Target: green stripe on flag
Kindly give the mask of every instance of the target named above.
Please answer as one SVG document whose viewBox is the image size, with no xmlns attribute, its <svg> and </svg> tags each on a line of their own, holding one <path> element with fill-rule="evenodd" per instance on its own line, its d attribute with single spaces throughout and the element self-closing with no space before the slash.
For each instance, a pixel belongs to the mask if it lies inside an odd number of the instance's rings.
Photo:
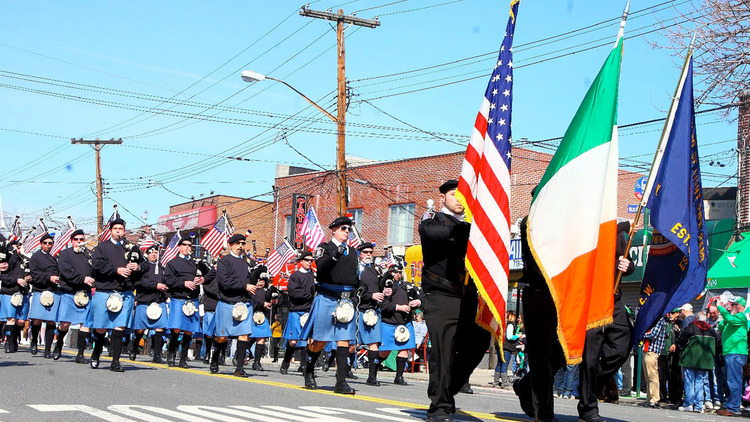
<svg viewBox="0 0 750 422">
<path fill-rule="evenodd" d="M 532 203 L 547 182 L 566 164 L 584 153 L 596 147 L 611 141 L 613 129 L 617 119 L 617 109 L 618 87 L 622 56 L 623 41 L 621 37 L 616 46 L 611 52 L 588 91 L 575 115 L 536 190 Z"/>
</svg>

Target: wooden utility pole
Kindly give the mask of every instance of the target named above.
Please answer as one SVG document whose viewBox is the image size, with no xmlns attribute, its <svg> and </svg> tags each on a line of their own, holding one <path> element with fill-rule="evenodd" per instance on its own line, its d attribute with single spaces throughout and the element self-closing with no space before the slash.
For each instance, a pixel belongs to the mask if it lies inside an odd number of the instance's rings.
<svg viewBox="0 0 750 422">
<path fill-rule="evenodd" d="M 122 138 L 118 139 L 102 140 L 98 138 L 94 140 L 85 140 L 82 138 L 76 139 L 72 137 L 71 144 L 78 144 L 93 145 L 95 153 L 96 167 L 97 202 L 97 229 L 101 230 L 103 223 L 103 184 L 101 174 L 101 170 L 100 153 L 102 145 L 115 144 L 122 144 Z"/>
<path fill-rule="evenodd" d="M 344 33 L 345 28 L 343 24 L 351 24 L 371 28 L 375 28 L 381 24 L 378 20 L 365 19 L 344 15 L 343 9 L 339 9 L 337 13 L 311 10 L 305 5 L 300 12 L 300 16 L 322 19 L 337 22 L 337 38 L 338 52 L 337 56 L 338 62 L 338 91 L 337 142 L 337 151 L 336 172 L 339 183 L 338 188 L 338 215 L 343 216 L 347 210 L 347 205 L 345 147 L 345 124 L 346 102 L 347 98 L 346 91 Z"/>
</svg>

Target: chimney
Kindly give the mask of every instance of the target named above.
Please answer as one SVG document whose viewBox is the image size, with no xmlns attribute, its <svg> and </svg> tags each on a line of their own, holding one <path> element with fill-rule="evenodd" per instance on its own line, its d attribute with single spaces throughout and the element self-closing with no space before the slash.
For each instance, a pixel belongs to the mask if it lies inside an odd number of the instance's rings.
<svg viewBox="0 0 750 422">
<path fill-rule="evenodd" d="M 739 97 L 740 102 L 738 116 L 738 166 L 737 213 L 737 225 L 741 232 L 750 230 L 750 91 L 745 91 Z"/>
</svg>

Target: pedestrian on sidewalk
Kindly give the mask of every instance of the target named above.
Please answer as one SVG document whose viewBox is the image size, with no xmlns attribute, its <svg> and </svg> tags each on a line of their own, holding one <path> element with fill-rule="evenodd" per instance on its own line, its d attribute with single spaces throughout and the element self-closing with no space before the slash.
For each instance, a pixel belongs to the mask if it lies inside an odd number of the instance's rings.
<svg viewBox="0 0 750 422">
<path fill-rule="evenodd" d="M 747 362 L 748 347 L 747 343 L 750 324 L 745 308 L 746 302 L 742 297 L 735 297 L 726 303 L 720 303 L 718 308 L 723 318 L 718 327 L 721 334 L 722 349 L 726 370 L 726 378 L 728 390 L 728 397 L 725 402 L 725 409 L 720 409 L 716 414 L 724 416 L 735 416 L 740 415 L 740 404 L 743 391 L 742 378 L 743 367 Z"/>
<path fill-rule="evenodd" d="M 683 328 L 676 344 L 681 349 L 680 361 L 683 371 L 685 398 L 683 405 L 679 407 L 680 411 L 692 411 L 696 413 L 703 413 L 704 399 L 704 383 L 707 383 L 707 373 L 714 368 L 715 355 L 720 346 L 718 335 L 708 323 L 704 312 L 699 311 L 691 324 Z"/>
</svg>

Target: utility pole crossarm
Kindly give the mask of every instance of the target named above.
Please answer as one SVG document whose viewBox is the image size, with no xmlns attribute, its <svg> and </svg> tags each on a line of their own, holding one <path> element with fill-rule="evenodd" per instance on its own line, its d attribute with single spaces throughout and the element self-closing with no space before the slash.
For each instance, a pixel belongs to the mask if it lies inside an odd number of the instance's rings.
<svg viewBox="0 0 750 422">
<path fill-rule="evenodd" d="M 117 139 L 113 138 L 109 140 L 99 140 L 98 138 L 94 140 L 85 140 L 82 138 L 76 139 L 72 137 L 71 142 L 73 144 L 78 144 L 97 145 L 118 144 L 122 144 L 123 142 L 121 138 Z"/>
<path fill-rule="evenodd" d="M 305 6 L 301 9 L 300 14 L 302 16 L 334 21 L 341 21 L 346 24 L 350 24 L 372 28 L 380 26 L 380 21 L 371 19 L 364 19 L 349 15 L 346 15 L 324 11 L 311 10 Z"/>
</svg>

